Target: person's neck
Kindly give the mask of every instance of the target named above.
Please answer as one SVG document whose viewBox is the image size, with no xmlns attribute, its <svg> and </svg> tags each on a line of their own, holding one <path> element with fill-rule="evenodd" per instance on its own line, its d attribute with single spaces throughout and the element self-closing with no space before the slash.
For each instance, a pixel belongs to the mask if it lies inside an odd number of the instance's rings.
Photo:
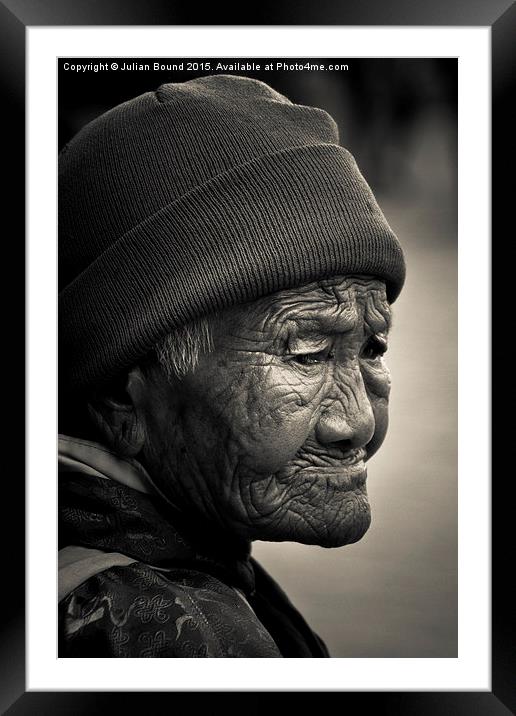
<svg viewBox="0 0 516 716">
<path fill-rule="evenodd" d="M 144 458 L 140 456 L 140 463 L 146 471 L 152 491 L 160 502 L 161 508 L 167 515 L 171 522 L 190 544 L 207 556 L 219 557 L 222 555 L 239 560 L 248 559 L 251 552 L 251 540 L 231 530 L 225 528 L 218 522 L 212 519 L 194 505 L 184 505 L 179 497 L 170 494 L 160 487 L 160 483 L 152 477 L 151 470 L 146 467 Z"/>
</svg>

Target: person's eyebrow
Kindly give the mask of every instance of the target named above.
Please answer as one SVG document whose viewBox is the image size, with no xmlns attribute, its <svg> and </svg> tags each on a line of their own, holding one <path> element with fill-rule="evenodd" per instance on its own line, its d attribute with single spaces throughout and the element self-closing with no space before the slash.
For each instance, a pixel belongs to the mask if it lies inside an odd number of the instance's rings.
<svg viewBox="0 0 516 716">
<path fill-rule="evenodd" d="M 307 338 L 348 332 L 352 331 L 358 320 L 358 314 L 355 308 L 349 308 L 337 311 L 331 310 L 308 313 L 300 317 L 295 321 L 296 331 L 300 337 L 305 337 Z"/>
<path fill-rule="evenodd" d="M 348 332 L 354 329 L 360 319 L 360 313 L 355 303 L 327 304 L 322 310 L 319 301 L 314 301 L 302 306 L 297 304 L 294 311 L 290 305 L 284 312 L 282 323 L 289 333 L 294 332 L 299 338 L 316 339 L 322 335 L 329 335 Z M 364 308 L 364 320 L 371 333 L 389 333 L 392 327 L 392 312 L 387 301 L 379 296 L 373 295 L 367 302 Z"/>
</svg>

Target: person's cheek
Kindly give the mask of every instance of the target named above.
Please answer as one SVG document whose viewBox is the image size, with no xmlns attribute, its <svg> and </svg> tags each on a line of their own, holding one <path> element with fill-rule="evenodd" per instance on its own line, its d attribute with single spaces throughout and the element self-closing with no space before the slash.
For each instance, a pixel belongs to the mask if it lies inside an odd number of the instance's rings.
<svg viewBox="0 0 516 716">
<path fill-rule="evenodd" d="M 379 449 L 383 443 L 387 433 L 388 427 L 388 401 L 383 399 L 372 398 L 371 404 L 375 420 L 375 432 L 372 439 L 367 446 L 367 457 L 368 459 L 374 455 Z"/>
<path fill-rule="evenodd" d="M 229 419 L 239 433 L 241 463 L 241 469 L 264 475 L 275 473 L 294 457 L 309 435 L 312 424 L 317 386 L 313 381 L 305 381 L 299 373 L 286 366 L 272 366 L 266 371 L 254 371 L 249 374 L 245 392 L 245 398 L 239 402 L 240 410 Z"/>
<path fill-rule="evenodd" d="M 389 416 L 388 412 L 390 388 L 391 385 L 390 374 L 384 361 L 382 359 L 376 363 L 371 363 L 364 366 L 362 370 L 365 384 L 368 394 L 375 421 L 375 429 L 373 437 L 367 446 L 367 457 L 368 459 L 376 453 L 383 443 L 387 433 L 388 428 Z"/>
</svg>

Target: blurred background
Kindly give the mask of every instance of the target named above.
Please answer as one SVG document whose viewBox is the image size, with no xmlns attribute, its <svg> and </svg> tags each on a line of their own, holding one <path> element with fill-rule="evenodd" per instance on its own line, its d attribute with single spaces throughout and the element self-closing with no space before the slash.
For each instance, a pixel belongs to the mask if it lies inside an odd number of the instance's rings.
<svg viewBox="0 0 516 716">
<path fill-rule="evenodd" d="M 407 263 L 407 282 L 394 307 L 394 327 L 387 356 L 393 379 L 389 432 L 383 447 L 369 463 L 368 487 L 373 516 L 370 530 L 359 543 L 335 550 L 289 543 L 254 543 L 253 555 L 264 565 L 327 644 L 333 657 L 457 657 L 457 59 L 397 59 L 309 58 L 311 64 L 347 63 L 346 71 L 280 71 L 234 72 L 263 80 L 295 102 L 325 108 L 339 124 L 341 143 L 351 151 L 403 246 Z M 63 62 L 124 62 L 124 58 L 61 58 L 58 69 L 59 139 L 60 148 L 87 122 L 116 104 L 168 82 L 182 82 L 208 72 L 109 71 L 77 73 L 63 70 Z M 126 62 L 178 63 L 182 58 L 125 58 Z M 268 63 L 282 58 L 236 58 L 238 62 Z M 201 61 L 230 63 L 230 58 L 196 58 Z M 306 58 L 284 58 L 288 64 L 308 62 Z"/>
</svg>

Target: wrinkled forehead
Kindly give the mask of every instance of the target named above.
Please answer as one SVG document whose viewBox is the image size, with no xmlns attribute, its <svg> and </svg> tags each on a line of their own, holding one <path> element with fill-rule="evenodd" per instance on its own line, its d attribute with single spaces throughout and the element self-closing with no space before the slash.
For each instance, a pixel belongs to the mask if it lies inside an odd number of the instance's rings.
<svg viewBox="0 0 516 716">
<path fill-rule="evenodd" d="M 297 288 L 284 290 L 248 305 L 250 309 L 249 320 L 265 321 L 273 330 L 283 326 L 296 327 L 303 332 L 346 332 L 352 330 L 362 321 L 366 323 L 372 331 L 387 333 L 391 326 L 391 309 L 387 299 L 385 283 L 381 279 L 365 275 L 349 275 L 326 279 Z"/>
</svg>

